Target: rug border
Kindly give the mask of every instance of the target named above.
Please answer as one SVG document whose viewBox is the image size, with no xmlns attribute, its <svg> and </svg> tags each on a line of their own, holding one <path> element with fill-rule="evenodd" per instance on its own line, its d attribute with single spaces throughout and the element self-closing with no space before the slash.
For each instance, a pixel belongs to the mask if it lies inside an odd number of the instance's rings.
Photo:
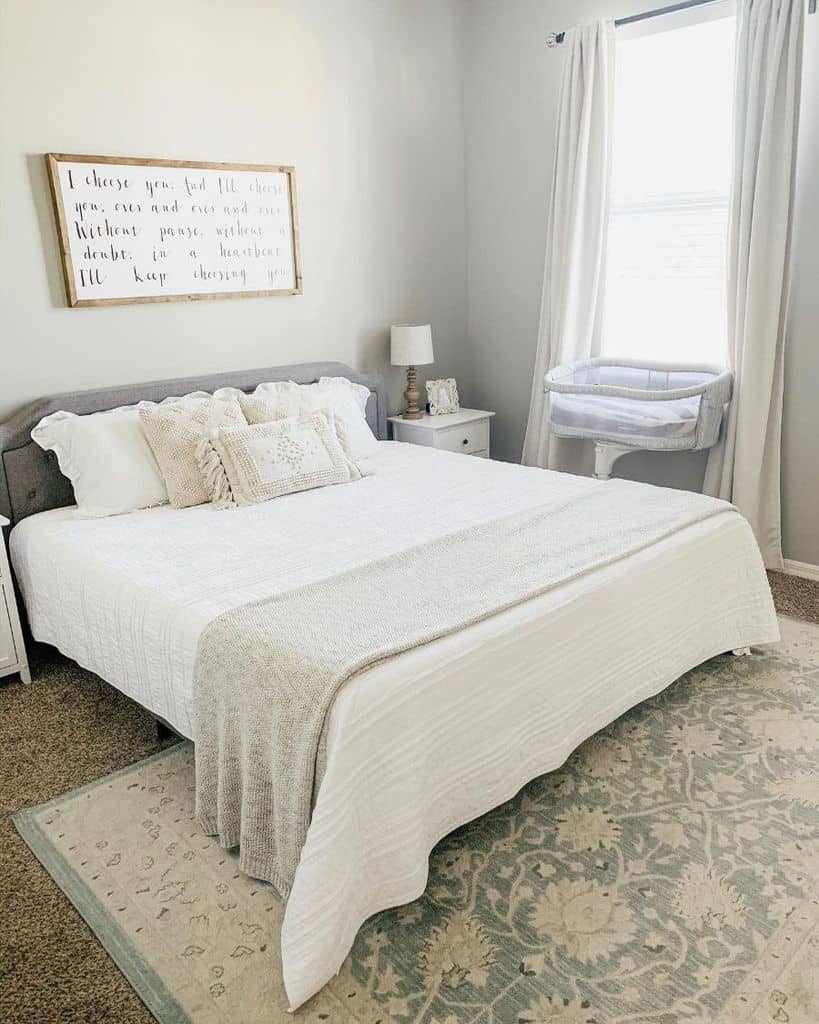
<svg viewBox="0 0 819 1024">
<path fill-rule="evenodd" d="M 21 837 L 57 886 L 63 892 L 146 1007 L 160 1024 L 192 1024 L 190 1017 L 169 991 L 158 974 L 144 959 L 111 914 L 45 834 L 35 816 L 59 803 L 79 796 L 114 778 L 124 775 L 145 764 L 165 758 L 185 743 L 174 745 L 112 773 L 36 806 L 15 812 L 11 819 Z"/>
</svg>

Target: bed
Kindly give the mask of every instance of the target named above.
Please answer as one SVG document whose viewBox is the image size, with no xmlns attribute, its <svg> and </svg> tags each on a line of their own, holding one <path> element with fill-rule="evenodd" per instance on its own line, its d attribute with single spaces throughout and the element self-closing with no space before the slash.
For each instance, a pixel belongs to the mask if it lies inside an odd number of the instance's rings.
<svg viewBox="0 0 819 1024">
<path fill-rule="evenodd" d="M 632 706 L 667 687 L 681 674 L 718 653 L 778 639 L 777 624 L 758 549 L 748 524 L 731 506 L 719 505 L 708 517 L 459 630 L 382 661 L 351 678 L 336 695 L 326 727 L 325 767 L 286 910 L 282 936 L 283 974 L 291 1008 L 302 1004 L 339 969 L 361 924 L 371 913 L 416 899 L 425 889 L 429 851 L 446 833 L 509 799 L 527 780 L 559 766 L 578 744 Z M 51 398 L 24 409 L 0 429 L 0 508 L 12 518 L 11 557 L 34 638 L 54 645 L 193 740 L 194 665 L 199 638 L 214 619 L 227 610 L 360 567 L 376 558 L 416 551 L 451 533 L 539 507 L 546 499 L 570 505 L 602 482 L 384 441 L 372 458 L 371 474 L 354 484 L 302 492 L 229 514 L 204 506 L 181 510 L 159 507 L 98 520 L 78 519 L 56 465 L 26 439 L 39 417 L 60 407 L 82 412 L 228 384 L 248 390 L 263 380 L 292 379 L 306 384 L 324 374 L 346 376 L 371 388 L 367 419 L 379 439 L 386 436 L 386 400 L 382 382 L 337 364 L 306 364 Z M 435 591 L 438 567 L 433 560 L 424 570 L 424 585 Z M 407 582 L 398 573 L 392 598 L 400 608 Z"/>
</svg>

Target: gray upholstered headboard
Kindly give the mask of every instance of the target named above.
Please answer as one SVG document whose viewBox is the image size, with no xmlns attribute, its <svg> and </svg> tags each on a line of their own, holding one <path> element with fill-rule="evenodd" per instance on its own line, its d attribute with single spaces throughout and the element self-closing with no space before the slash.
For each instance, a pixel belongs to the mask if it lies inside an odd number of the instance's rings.
<svg viewBox="0 0 819 1024">
<path fill-rule="evenodd" d="M 42 450 L 30 439 L 30 432 L 42 417 L 59 410 L 85 414 L 137 403 L 142 400 L 154 401 L 199 390 L 212 391 L 220 387 L 231 386 L 250 391 L 263 381 L 290 380 L 303 384 L 315 382 L 322 376 L 344 376 L 369 388 L 371 393 L 366 410 L 368 423 L 378 438 L 386 438 L 387 400 L 384 382 L 380 376 L 362 374 L 343 364 L 335 362 L 316 362 L 197 376 L 56 395 L 29 403 L 0 425 L 0 512 L 11 520 L 12 525 L 32 514 L 75 503 L 70 481 L 61 473 L 54 454 Z"/>
</svg>

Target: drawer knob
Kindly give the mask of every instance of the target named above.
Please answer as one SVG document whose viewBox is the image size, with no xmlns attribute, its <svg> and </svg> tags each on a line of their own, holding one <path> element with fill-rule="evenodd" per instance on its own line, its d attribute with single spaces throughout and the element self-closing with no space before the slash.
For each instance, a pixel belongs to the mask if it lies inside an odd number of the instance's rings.
<svg viewBox="0 0 819 1024">
<path fill-rule="evenodd" d="M 463 445 L 468 445 L 469 441 L 469 439 L 468 438 L 464 438 L 462 442 Z"/>
</svg>

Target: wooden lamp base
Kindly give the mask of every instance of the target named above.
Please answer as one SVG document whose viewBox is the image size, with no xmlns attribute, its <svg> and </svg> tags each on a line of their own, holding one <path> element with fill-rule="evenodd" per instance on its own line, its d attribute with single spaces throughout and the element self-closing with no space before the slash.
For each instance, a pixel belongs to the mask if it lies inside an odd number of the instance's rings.
<svg viewBox="0 0 819 1024">
<path fill-rule="evenodd" d="M 403 419 L 414 420 L 423 418 L 424 412 L 419 408 L 418 403 L 420 396 L 420 392 L 417 387 L 417 369 L 413 366 L 407 366 L 407 386 L 404 392 L 404 396 L 407 406 L 402 415 Z"/>
</svg>

